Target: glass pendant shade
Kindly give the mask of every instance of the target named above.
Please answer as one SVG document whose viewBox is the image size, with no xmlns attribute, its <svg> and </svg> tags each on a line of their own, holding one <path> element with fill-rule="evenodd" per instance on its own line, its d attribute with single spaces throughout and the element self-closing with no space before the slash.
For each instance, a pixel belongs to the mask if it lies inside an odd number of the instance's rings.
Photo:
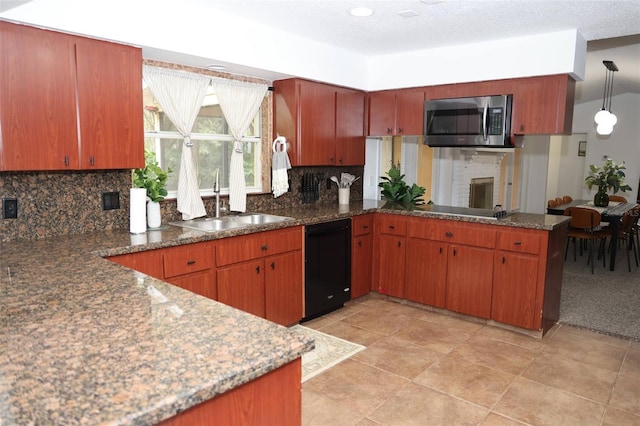
<svg viewBox="0 0 640 426">
<path fill-rule="evenodd" d="M 606 109 L 602 109 L 596 113 L 594 119 L 596 123 L 597 124 L 601 124 L 605 122 L 609 113 Z"/>
<path fill-rule="evenodd" d="M 617 122 L 617 117 L 611 111 L 611 100 L 613 85 L 613 80 L 614 72 L 619 70 L 613 61 L 602 61 L 606 69 L 604 92 L 602 109 L 595 114 L 594 119 L 596 126 L 596 130 L 599 135 L 610 135 L 612 132 L 614 127 Z"/>
<path fill-rule="evenodd" d="M 597 133 L 601 135 L 609 135 L 611 134 L 613 130 L 613 126 L 606 125 L 604 124 L 599 124 L 596 129 Z"/>
</svg>

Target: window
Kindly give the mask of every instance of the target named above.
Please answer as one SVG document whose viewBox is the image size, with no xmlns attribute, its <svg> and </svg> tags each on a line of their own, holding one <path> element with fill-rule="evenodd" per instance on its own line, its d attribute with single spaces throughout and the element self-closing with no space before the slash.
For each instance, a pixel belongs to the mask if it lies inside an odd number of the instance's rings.
<svg viewBox="0 0 640 426">
<path fill-rule="evenodd" d="M 193 128 L 191 138 L 194 148 L 193 153 L 201 196 L 212 195 L 216 169 L 220 169 L 220 185 L 221 193 L 228 193 L 229 169 L 233 140 L 213 89 L 210 85 Z M 165 170 L 169 168 L 173 170 L 169 177 L 167 188 L 169 198 L 176 198 L 183 142 L 183 137 L 166 115 L 148 87 L 143 83 L 143 105 L 145 140 L 145 149 L 155 152 L 159 165 Z M 242 141 L 244 149 L 245 182 L 248 193 L 261 192 L 261 127 L 259 110 Z"/>
</svg>

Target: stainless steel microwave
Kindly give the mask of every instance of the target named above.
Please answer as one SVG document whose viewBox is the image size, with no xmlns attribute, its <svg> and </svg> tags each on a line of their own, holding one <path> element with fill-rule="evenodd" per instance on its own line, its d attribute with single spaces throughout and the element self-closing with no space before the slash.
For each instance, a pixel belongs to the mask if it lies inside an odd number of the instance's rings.
<svg viewBox="0 0 640 426">
<path fill-rule="evenodd" d="M 425 101 L 424 108 L 424 143 L 433 147 L 464 147 L 475 146 L 498 147 L 512 147 L 510 134 L 511 128 L 512 94 L 495 96 L 430 100 Z"/>
</svg>

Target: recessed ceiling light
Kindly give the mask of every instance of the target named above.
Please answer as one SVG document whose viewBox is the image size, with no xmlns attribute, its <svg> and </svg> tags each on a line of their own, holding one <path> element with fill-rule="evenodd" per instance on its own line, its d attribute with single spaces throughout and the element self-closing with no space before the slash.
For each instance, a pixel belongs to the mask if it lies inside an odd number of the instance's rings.
<svg viewBox="0 0 640 426">
<path fill-rule="evenodd" d="M 349 13 L 353 16 L 360 17 L 367 17 L 372 15 L 374 11 L 370 8 L 366 7 L 357 7 L 352 9 L 351 9 Z"/>
<path fill-rule="evenodd" d="M 217 71 L 221 71 L 226 69 L 226 67 L 225 65 L 217 64 L 208 64 L 210 65 L 206 65 L 206 68 L 210 70 Z"/>
<path fill-rule="evenodd" d="M 406 18 L 412 17 L 419 16 L 419 13 L 414 10 L 410 9 L 406 9 L 408 10 L 403 10 L 398 12 L 399 15 Z"/>
</svg>

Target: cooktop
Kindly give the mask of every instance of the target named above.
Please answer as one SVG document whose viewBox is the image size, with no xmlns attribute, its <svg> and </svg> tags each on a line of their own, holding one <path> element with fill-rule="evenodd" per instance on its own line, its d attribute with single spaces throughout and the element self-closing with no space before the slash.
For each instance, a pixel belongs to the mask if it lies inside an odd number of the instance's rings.
<svg viewBox="0 0 640 426">
<path fill-rule="evenodd" d="M 424 205 L 419 209 L 427 212 L 448 215 L 467 216 L 488 219 L 498 219 L 507 216 L 508 212 L 504 210 L 500 210 L 476 208 L 458 207 L 453 206 L 431 205 Z"/>
</svg>

